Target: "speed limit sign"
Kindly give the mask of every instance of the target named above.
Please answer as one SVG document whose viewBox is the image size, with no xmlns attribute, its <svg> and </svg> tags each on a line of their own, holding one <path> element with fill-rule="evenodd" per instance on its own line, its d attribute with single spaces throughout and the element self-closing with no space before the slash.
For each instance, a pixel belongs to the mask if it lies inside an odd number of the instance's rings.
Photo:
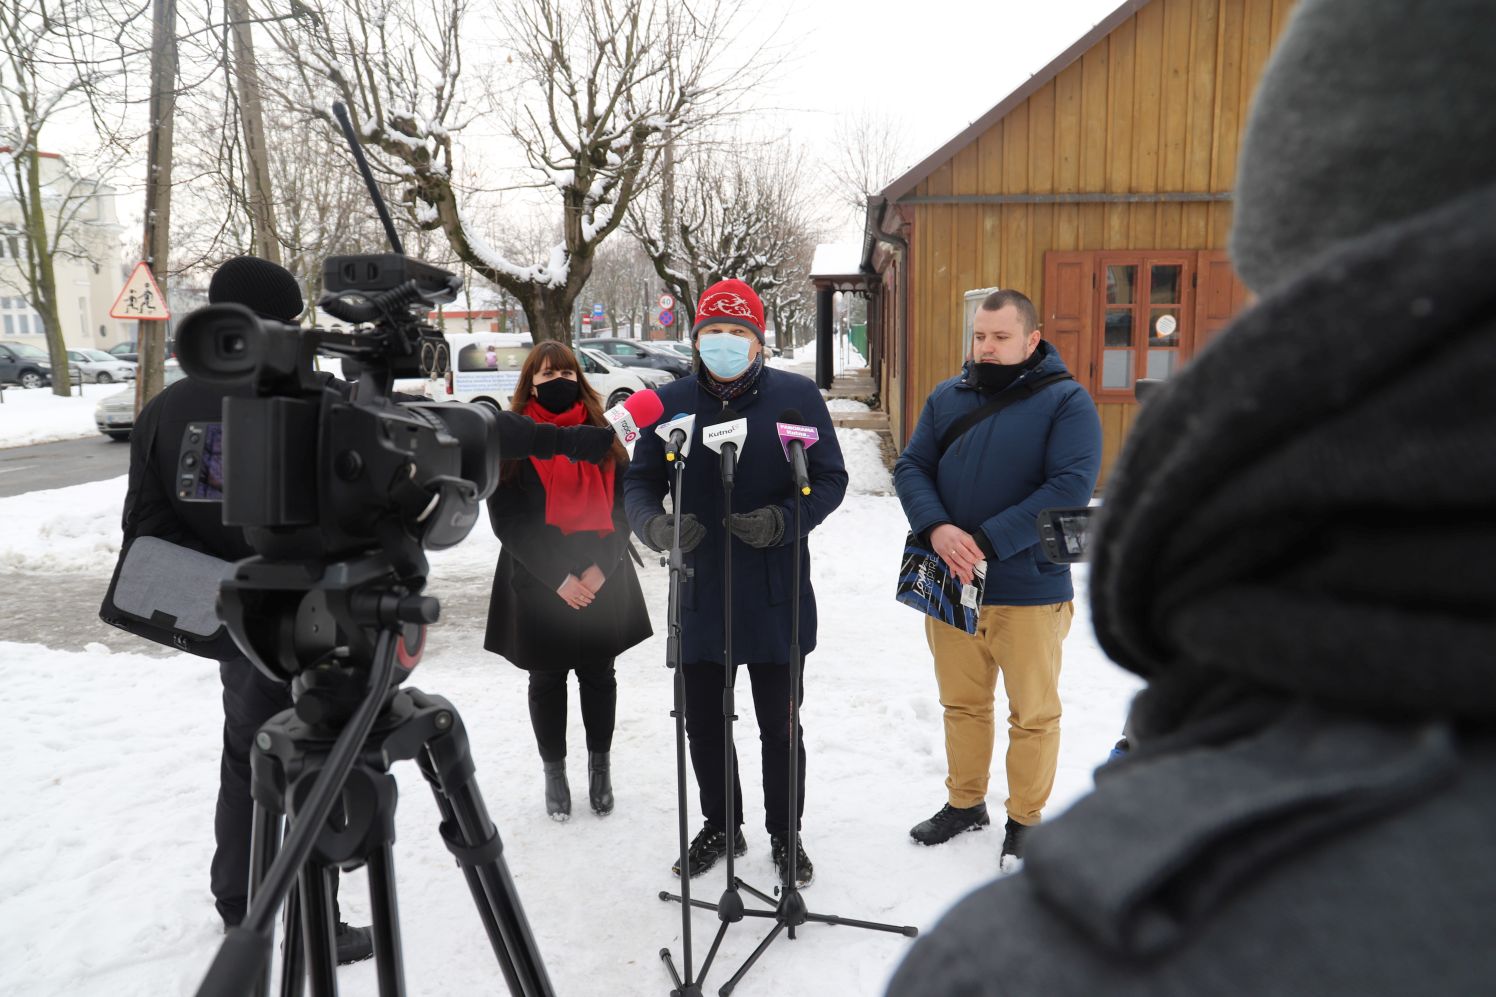
<svg viewBox="0 0 1496 997">
<path fill-rule="evenodd" d="M 658 305 L 661 310 L 672 310 L 675 305 L 675 300 L 673 296 L 669 294 L 662 294 L 658 299 Z"/>
</svg>

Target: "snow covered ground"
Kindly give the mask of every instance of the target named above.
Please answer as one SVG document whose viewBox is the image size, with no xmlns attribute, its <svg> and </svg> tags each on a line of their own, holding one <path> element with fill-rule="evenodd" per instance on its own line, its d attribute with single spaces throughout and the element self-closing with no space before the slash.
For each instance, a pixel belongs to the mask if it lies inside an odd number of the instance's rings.
<svg viewBox="0 0 1496 997">
<path fill-rule="evenodd" d="M 222 721 L 216 665 L 195 657 L 110 652 L 105 647 L 1 643 L 0 714 L 7 731 L 0 766 L 0 993 L 20 997 L 152 997 L 192 993 L 222 938 L 207 884 Z M 540 768 L 526 710 L 524 673 L 482 650 L 482 614 L 499 546 L 482 522 L 461 546 L 434 556 L 431 588 L 448 610 L 410 684 L 453 700 L 470 730 L 480 784 L 556 990 L 561 995 L 662 995 L 669 988 L 659 949 L 680 953 L 681 908 L 656 896 L 678 886 L 669 869 L 676 852 L 674 741 L 669 671 L 663 666 L 666 572 L 649 558 L 641 574 L 657 636 L 619 658 L 618 728 L 613 751 L 617 810 L 600 820 L 585 807 L 585 758 L 573 690 L 571 775 L 577 810 L 569 824 L 555 824 L 544 814 Z M 995 874 L 1000 831 L 966 835 L 937 849 L 912 845 L 906 831 L 944 802 L 941 714 L 919 614 L 893 602 L 893 581 L 906 526 L 871 432 L 842 431 L 853 487 L 844 505 L 812 536 L 813 577 L 822 617 L 819 646 L 807 661 L 806 727 L 808 780 L 804 841 L 817 871 L 805 897 L 812 911 L 928 927 L 957 899 Z M 396 769 L 401 791 L 396 860 L 408 982 L 413 995 L 501 994 L 505 989 L 462 879 L 438 838 L 435 806 L 414 765 Z M 101 594 L 113 565 L 124 478 L 0 500 L 0 572 L 94 579 Z M 1092 772 L 1116 738 L 1137 679 L 1111 664 L 1095 646 L 1078 569 L 1079 596 L 1062 679 L 1065 727 L 1051 816 L 1090 789 Z M 879 994 L 910 943 L 902 936 L 808 924 L 795 941 L 779 940 L 745 978 L 739 994 Z M 763 890 L 772 885 L 751 696 L 738 698 L 749 851 L 738 873 Z M 766 934 L 768 923 L 752 919 L 730 929 L 708 983 L 714 992 Z M 344 877 L 343 911 L 356 924 L 369 918 L 364 874 Z M 344 993 L 375 992 L 373 964 L 342 968 Z M 712 912 L 693 913 L 697 966 L 717 925 Z M 696 896 L 714 900 L 723 884 L 718 869 L 693 883 Z M 999 812 L 1005 792 L 1000 760 L 988 803 Z M 91 603 L 56 607 L 59 614 L 93 615 Z M 692 786 L 691 831 L 699 827 Z"/>
<path fill-rule="evenodd" d="M 116 384 L 99 385 L 84 384 L 81 397 L 75 384 L 73 396 L 63 398 L 53 394 L 50 388 L 29 390 L 6 385 L 0 405 L 0 449 L 91 436 L 99 433 L 94 421 L 95 408 L 101 399 L 122 391 L 133 391 L 133 385 Z"/>
</svg>

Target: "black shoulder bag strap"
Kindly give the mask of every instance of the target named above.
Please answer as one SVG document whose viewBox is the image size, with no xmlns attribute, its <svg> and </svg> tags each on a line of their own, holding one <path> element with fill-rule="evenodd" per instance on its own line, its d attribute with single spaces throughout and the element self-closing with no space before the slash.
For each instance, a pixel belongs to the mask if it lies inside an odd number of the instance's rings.
<svg viewBox="0 0 1496 997">
<path fill-rule="evenodd" d="M 987 403 L 967 413 L 948 428 L 939 441 L 938 461 L 961 436 L 976 425 L 1011 405 L 1031 397 L 1052 384 L 1074 379 L 1067 371 L 1044 376 L 1016 389 L 1003 392 Z"/>
</svg>

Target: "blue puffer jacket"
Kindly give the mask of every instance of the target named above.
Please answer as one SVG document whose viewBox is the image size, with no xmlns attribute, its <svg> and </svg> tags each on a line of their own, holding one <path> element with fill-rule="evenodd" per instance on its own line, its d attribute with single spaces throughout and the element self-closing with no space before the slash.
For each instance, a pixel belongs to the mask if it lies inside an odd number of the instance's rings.
<svg viewBox="0 0 1496 997">
<path fill-rule="evenodd" d="M 812 494 L 802 499 L 802 530 L 807 535 L 841 503 L 849 480 L 827 407 L 813 381 L 803 376 L 766 367 L 754 388 L 731 402 L 731 408 L 748 421 L 747 437 L 741 447 L 732 500 L 732 512 L 746 512 L 776 504 L 784 514 L 785 534 L 781 545 L 757 550 L 733 539 L 733 656 L 736 663 L 787 663 L 790 659 L 790 597 L 793 579 L 794 485 L 792 470 L 779 443 L 776 424 L 787 409 L 799 411 L 802 423 L 817 428 L 820 439 L 806 451 Z M 701 444 L 701 427 L 719 415 L 724 403 L 688 376 L 657 390 L 667 419 L 691 412 L 698 416 L 683 481 L 682 511 L 696 515 L 707 535 L 686 559 L 696 574 L 682 588 L 682 662 L 722 662 L 724 649 L 723 580 L 724 511 L 719 456 Z M 673 475 L 660 438 L 648 429 L 638 442 L 625 477 L 625 508 L 633 531 L 642 538 L 647 521 L 660 514 Z M 806 655 L 815 647 L 817 630 L 816 603 L 811 585 L 808 544 L 802 538 L 800 649 Z"/>
<path fill-rule="evenodd" d="M 910 441 L 896 464 L 894 483 L 912 530 L 918 535 L 947 522 L 977 536 L 979 543 L 990 550 L 983 604 L 1040 605 L 1069 601 L 1074 595 L 1068 566 L 1050 563 L 1038 548 L 1037 513 L 1047 508 L 1088 505 L 1101 467 L 1102 435 L 1096 408 L 1086 391 L 1075 381 L 1062 381 L 1008 407 L 971 428 L 940 459 L 937 444 L 950 425 L 991 399 L 968 383 L 970 361 L 960 376 L 940 383 L 930 394 Z M 1004 391 L 1016 391 L 1031 380 L 1067 370 L 1052 344 L 1040 341 L 1041 361 Z"/>
</svg>

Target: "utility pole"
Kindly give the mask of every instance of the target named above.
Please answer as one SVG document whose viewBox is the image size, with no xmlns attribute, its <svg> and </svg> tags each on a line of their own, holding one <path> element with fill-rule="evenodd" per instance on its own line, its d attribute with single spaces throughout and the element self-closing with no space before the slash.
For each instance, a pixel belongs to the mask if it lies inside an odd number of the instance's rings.
<svg viewBox="0 0 1496 997">
<path fill-rule="evenodd" d="M 251 244 L 253 253 L 278 265 L 282 262 L 275 224 L 272 189 L 263 121 L 263 105 L 254 54 L 251 30 L 252 22 L 247 0 L 225 0 L 225 12 L 233 34 L 233 64 L 247 161 L 248 203 L 251 226 Z"/>
<path fill-rule="evenodd" d="M 167 289 L 166 275 L 169 259 L 169 233 L 175 88 L 177 73 L 176 0 L 154 0 L 153 19 L 150 110 L 143 257 L 164 295 Z M 158 321 L 139 321 L 137 336 L 140 358 L 136 387 L 136 413 L 164 387 L 165 323 Z"/>
</svg>

